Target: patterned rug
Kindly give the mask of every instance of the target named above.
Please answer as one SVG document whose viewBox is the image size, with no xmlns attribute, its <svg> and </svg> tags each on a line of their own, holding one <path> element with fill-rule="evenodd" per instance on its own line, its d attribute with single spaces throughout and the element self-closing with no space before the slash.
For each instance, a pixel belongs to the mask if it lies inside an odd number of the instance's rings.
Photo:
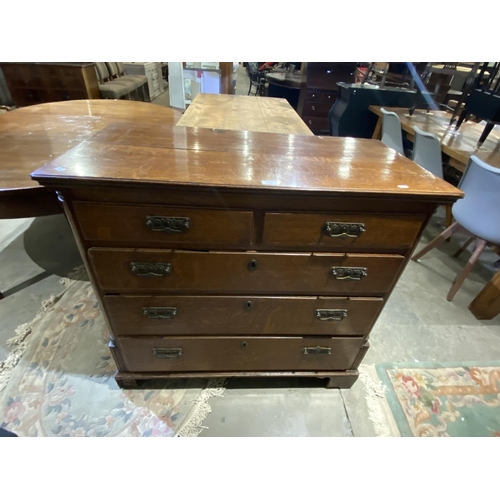
<svg viewBox="0 0 500 500">
<path fill-rule="evenodd" d="M 444 363 L 387 363 L 361 368 L 361 379 L 365 384 L 369 414 L 379 436 L 451 437 L 500 437 L 500 362 L 492 361 L 486 363 L 476 362 Z"/>
<path fill-rule="evenodd" d="M 67 287 L 63 293 L 46 302 L 33 322 L 20 326 L 11 344 L 14 348 L 8 360 L 0 365 L 0 426 L 21 436 L 196 436 L 203 430 L 202 421 L 211 410 L 208 401 L 211 396 L 222 396 L 224 392 L 222 381 L 201 382 L 194 380 L 158 381 L 144 390 L 121 390 L 114 381 L 115 366 L 108 348 L 108 332 L 91 286 L 81 272 L 78 280 L 62 280 Z"/>
</svg>

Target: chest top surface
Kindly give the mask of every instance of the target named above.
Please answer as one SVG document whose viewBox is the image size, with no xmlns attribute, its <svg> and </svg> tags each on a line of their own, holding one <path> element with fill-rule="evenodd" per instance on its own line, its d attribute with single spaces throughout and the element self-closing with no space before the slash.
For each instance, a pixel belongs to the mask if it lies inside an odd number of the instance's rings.
<svg viewBox="0 0 500 500">
<path fill-rule="evenodd" d="M 202 187 L 206 188 L 283 191 L 385 195 L 395 197 L 417 196 L 432 202 L 452 202 L 462 196 L 462 192 L 378 141 L 365 139 L 277 134 L 128 123 L 123 122 L 110 125 L 76 147 L 34 172 L 31 177 L 43 185 L 58 187 L 81 185 L 143 186 L 154 185 Z"/>
</svg>

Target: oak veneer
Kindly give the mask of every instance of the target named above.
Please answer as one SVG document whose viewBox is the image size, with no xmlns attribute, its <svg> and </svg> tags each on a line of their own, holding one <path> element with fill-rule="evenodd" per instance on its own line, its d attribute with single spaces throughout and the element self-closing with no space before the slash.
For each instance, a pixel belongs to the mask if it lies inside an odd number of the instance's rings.
<svg viewBox="0 0 500 500">
<path fill-rule="evenodd" d="M 383 306 L 383 298 L 363 297 L 267 296 L 242 295 L 236 296 L 181 296 L 121 295 L 104 297 L 104 303 L 116 336 L 158 335 L 162 336 L 175 335 L 267 335 L 366 336 Z M 332 320 L 322 319 L 318 315 L 318 311 L 337 311 Z"/>
<path fill-rule="evenodd" d="M 34 173 L 32 177 L 46 187 L 58 190 L 110 327 L 110 346 L 119 372 L 116 378 L 122 386 L 131 386 L 136 380 L 151 378 L 225 376 L 313 376 L 330 378 L 329 387 L 348 387 L 357 379 L 357 368 L 368 348 L 368 334 L 409 258 L 426 223 L 437 205 L 451 203 L 462 196 L 462 192 L 376 141 L 341 138 L 290 135 L 120 123 L 112 125 Z M 330 231 L 327 239 L 322 233 L 325 222 L 351 223 L 340 232 Z M 327 311 L 325 322 L 315 316 L 319 308 Z M 339 321 L 337 309 L 347 309 L 347 316 Z M 148 223 L 150 216 L 169 219 Z M 171 316 L 168 307 L 176 307 L 176 316 Z"/>
</svg>

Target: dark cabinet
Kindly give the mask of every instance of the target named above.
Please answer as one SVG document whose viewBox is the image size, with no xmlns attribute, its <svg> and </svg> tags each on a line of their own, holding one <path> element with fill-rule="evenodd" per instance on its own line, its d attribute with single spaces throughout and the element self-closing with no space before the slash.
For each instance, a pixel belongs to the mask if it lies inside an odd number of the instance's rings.
<svg viewBox="0 0 500 500">
<path fill-rule="evenodd" d="M 325 62 L 311 63 L 304 63 L 302 70 L 306 77 L 301 86 L 298 108 L 298 112 L 304 121 L 315 134 L 322 135 L 329 135 L 328 112 L 337 98 L 338 92 L 338 82 L 354 83 L 355 71 L 357 63 L 351 62 L 344 63 L 332 62 Z"/>
</svg>

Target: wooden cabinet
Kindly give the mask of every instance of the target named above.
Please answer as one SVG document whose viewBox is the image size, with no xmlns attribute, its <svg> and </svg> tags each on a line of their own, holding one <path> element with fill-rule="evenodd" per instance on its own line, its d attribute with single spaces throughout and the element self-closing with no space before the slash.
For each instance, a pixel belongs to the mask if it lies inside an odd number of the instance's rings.
<svg viewBox="0 0 500 500">
<path fill-rule="evenodd" d="M 313 132 L 318 135 L 329 135 L 328 112 L 335 102 L 338 95 L 338 82 L 344 82 L 349 83 L 354 81 L 356 67 L 356 63 L 346 63 L 328 62 L 314 63 L 310 62 L 303 64 L 302 69 L 305 75 L 302 81 L 299 98 L 298 113 Z"/>
<path fill-rule="evenodd" d="M 162 92 L 164 91 L 161 62 L 125 62 L 124 65 L 126 75 L 145 75 L 148 79 L 148 87 L 150 99 L 151 100 L 158 96 Z"/>
<path fill-rule="evenodd" d="M 48 102 L 84 99 L 99 99 L 100 95 L 94 63 L 0 63 L 1 67 L 15 106 L 21 107 Z"/>
<path fill-rule="evenodd" d="M 350 387 L 358 377 L 357 369 L 368 348 L 369 333 L 404 268 L 427 221 L 438 204 L 451 203 L 462 193 L 442 180 L 422 174 L 423 170 L 405 157 L 394 154 L 379 141 L 264 133 L 148 125 L 114 124 L 32 175 L 40 183 L 59 192 L 110 328 L 110 346 L 118 368 L 117 381 L 128 388 L 139 379 L 179 377 L 260 376 L 290 375 L 329 378 L 329 387 Z"/>
</svg>

